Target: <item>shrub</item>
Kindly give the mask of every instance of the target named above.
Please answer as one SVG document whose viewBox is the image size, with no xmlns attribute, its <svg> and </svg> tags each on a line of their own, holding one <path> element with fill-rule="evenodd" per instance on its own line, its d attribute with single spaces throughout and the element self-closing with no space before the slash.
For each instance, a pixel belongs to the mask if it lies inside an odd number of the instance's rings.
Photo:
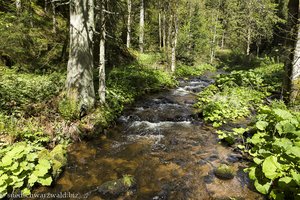
<svg viewBox="0 0 300 200">
<path fill-rule="evenodd" d="M 255 187 L 260 193 L 269 195 L 270 198 L 275 199 L 297 199 L 300 195 L 300 125 L 300 113 L 292 112 L 286 109 L 263 106 L 260 110 L 254 125 L 255 134 L 247 140 L 252 146 L 249 154 L 253 156 L 254 163 L 252 167 L 248 168 L 249 176 L 254 182 Z"/>
</svg>

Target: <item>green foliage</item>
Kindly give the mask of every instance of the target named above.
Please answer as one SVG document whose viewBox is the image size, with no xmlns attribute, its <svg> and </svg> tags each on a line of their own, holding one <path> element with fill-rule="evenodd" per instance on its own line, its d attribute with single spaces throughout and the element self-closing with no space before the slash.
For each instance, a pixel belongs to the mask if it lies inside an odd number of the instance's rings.
<svg viewBox="0 0 300 200">
<path fill-rule="evenodd" d="M 3 135 L 8 135 L 12 137 L 17 141 L 25 141 L 33 145 L 43 146 L 47 145 L 50 140 L 49 136 L 45 134 L 43 129 L 37 121 L 32 118 L 27 119 L 23 118 L 18 119 L 13 116 L 6 116 L 0 113 L 0 134 Z"/>
<path fill-rule="evenodd" d="M 176 85 L 176 82 L 173 76 L 161 70 L 157 70 L 153 69 L 143 66 L 135 65 L 130 66 L 115 68 L 109 73 L 107 83 L 107 98 L 109 106 L 117 110 L 122 110 L 124 104 L 133 102 L 134 99 L 138 96 L 145 94 L 146 92 L 158 90 L 164 87 L 172 87 Z"/>
<path fill-rule="evenodd" d="M 39 184 L 39 185 L 48 186 L 53 182 L 52 176 L 55 171 L 54 170 L 58 170 L 57 165 L 55 169 L 53 163 L 58 162 L 57 155 L 64 155 L 65 150 L 59 151 L 54 149 L 50 154 L 54 156 L 51 156 L 46 155 L 50 153 L 46 149 L 32 145 L 27 144 L 23 142 L 21 143 L 17 143 L 11 146 L 9 146 L 0 150 L 0 157 L 1 161 L 0 168 L 0 193 L 3 197 L 9 193 L 15 193 L 22 192 L 23 195 L 30 195 L 30 190 L 33 186 Z M 58 166 L 61 168 L 63 165 Z"/>
<path fill-rule="evenodd" d="M 217 131 L 218 137 L 220 140 L 224 140 L 225 141 L 229 144 L 232 145 L 240 141 L 242 142 L 242 145 L 238 145 L 238 148 L 243 149 L 245 148 L 244 136 L 242 135 L 249 130 L 248 128 L 233 128 L 232 131 L 228 131 L 220 130 Z"/>
<path fill-rule="evenodd" d="M 4 12 L 2 11 L 11 9 L 10 6 L 16 6 L 12 4 L 2 7 L 0 14 L 0 30 L 1 34 L 0 51 L 0 61 L 3 56 L 8 60 L 6 64 L 11 67 L 12 66 L 22 71 L 31 72 L 35 72 L 56 71 L 61 69 L 57 67 L 61 63 L 63 47 L 66 40 L 66 21 L 59 16 L 57 16 L 57 31 L 55 34 L 52 30 L 52 23 L 51 16 L 44 12 L 43 8 L 38 6 L 35 1 L 27 2 L 22 2 L 22 12 L 18 15 L 14 12 Z"/>
<path fill-rule="evenodd" d="M 208 87 L 198 94 L 199 97 L 198 102 L 195 106 L 203 112 L 204 119 L 209 122 L 212 122 L 214 127 L 218 127 L 226 122 L 234 120 L 239 118 L 248 116 L 251 110 L 263 102 L 262 100 L 265 96 L 263 93 L 246 87 L 236 87 L 228 88 L 226 87 L 221 91 L 214 86 Z"/>
<path fill-rule="evenodd" d="M 295 199 L 299 198 L 300 184 L 300 128 L 300 113 L 292 112 L 283 108 L 275 108 L 278 104 L 271 107 L 266 106 L 262 106 L 256 118 L 254 128 L 255 134 L 246 141 L 253 146 L 249 152 L 253 157 L 254 162 L 253 166 L 247 169 L 249 173 L 250 178 L 255 181 L 255 186 L 257 190 L 263 194 L 268 194 L 271 199 Z"/>
<path fill-rule="evenodd" d="M 28 105 L 48 100 L 59 93 L 62 88 L 64 84 L 64 75 L 57 73 L 46 75 L 29 74 L 23 73 L 18 73 L 14 70 L 10 70 L 0 67 L 0 110 L 8 114 L 15 114 L 26 111 L 30 106 Z"/>
<path fill-rule="evenodd" d="M 69 120 L 74 120 L 79 119 L 79 106 L 76 98 L 74 95 L 70 95 L 69 97 L 64 96 L 59 103 L 58 108 L 60 114 L 64 119 Z"/>
<path fill-rule="evenodd" d="M 192 66 L 180 65 L 176 68 L 175 75 L 177 77 L 183 77 L 198 76 L 203 75 L 203 74 L 208 71 L 213 72 L 217 71 L 216 70 L 216 68 L 208 64 L 205 64 L 197 66 Z"/>
</svg>

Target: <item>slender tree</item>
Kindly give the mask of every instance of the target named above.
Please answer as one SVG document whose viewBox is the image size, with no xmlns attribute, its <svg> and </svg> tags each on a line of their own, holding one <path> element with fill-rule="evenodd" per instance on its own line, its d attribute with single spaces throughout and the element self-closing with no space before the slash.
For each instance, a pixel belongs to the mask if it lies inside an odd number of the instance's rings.
<svg viewBox="0 0 300 200">
<path fill-rule="evenodd" d="M 131 42 L 131 16 L 132 8 L 132 4 L 131 0 L 127 0 L 128 13 L 127 22 L 127 48 L 130 48 Z"/>
<path fill-rule="evenodd" d="M 140 52 L 143 53 L 144 51 L 144 25 L 145 27 L 144 20 L 145 15 L 144 12 L 145 12 L 144 9 L 144 0 L 140 0 L 140 21 L 139 36 L 139 44 Z"/>
<path fill-rule="evenodd" d="M 105 103 L 105 95 L 106 91 L 105 80 L 105 45 L 106 35 L 105 16 L 105 0 L 100 0 L 100 35 L 99 54 L 99 89 L 98 91 L 99 95 L 100 103 Z"/>
</svg>

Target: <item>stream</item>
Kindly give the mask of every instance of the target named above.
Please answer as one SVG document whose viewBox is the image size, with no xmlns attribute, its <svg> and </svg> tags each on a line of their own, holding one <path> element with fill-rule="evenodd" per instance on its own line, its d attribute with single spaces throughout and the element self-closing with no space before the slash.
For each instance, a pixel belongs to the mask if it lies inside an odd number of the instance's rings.
<svg viewBox="0 0 300 200">
<path fill-rule="evenodd" d="M 176 200 L 190 199 L 194 200 L 209 199 L 262 199 L 261 195 L 255 192 L 243 170 L 247 165 L 240 154 L 227 147 L 220 144 L 213 128 L 207 125 L 195 114 L 193 106 L 197 98 L 196 94 L 214 81 L 208 77 L 204 76 L 187 80 L 181 80 L 177 88 L 164 91 L 157 94 L 147 95 L 125 110 L 122 116 L 118 119 L 115 127 L 108 130 L 106 134 L 95 140 L 73 144 L 70 149 L 68 165 L 61 177 L 53 187 L 39 189 L 38 193 L 48 192 L 53 193 L 66 192 L 82 194 L 88 194 L 85 198 L 95 200 L 102 199 L 120 199 L 161 200 L 165 199 Z M 132 190 L 121 196 L 113 198 L 104 196 L 94 191 L 99 186 L 108 181 L 119 179 L 126 174 L 132 175 L 135 179 L 136 185 Z M 233 179 L 227 180 L 220 179 L 215 176 L 214 171 L 222 162 L 232 167 L 236 173 Z"/>
</svg>

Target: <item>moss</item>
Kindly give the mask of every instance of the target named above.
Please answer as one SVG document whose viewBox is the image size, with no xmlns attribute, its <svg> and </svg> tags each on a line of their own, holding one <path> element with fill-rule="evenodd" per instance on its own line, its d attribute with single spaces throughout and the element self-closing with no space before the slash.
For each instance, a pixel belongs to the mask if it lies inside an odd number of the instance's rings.
<svg viewBox="0 0 300 200">
<path fill-rule="evenodd" d="M 66 151 L 65 146 L 61 145 L 57 145 L 49 154 L 51 158 L 53 164 L 52 167 L 53 172 L 52 173 L 55 179 L 57 179 L 61 172 L 62 172 L 63 168 L 67 163 Z"/>
<path fill-rule="evenodd" d="M 214 170 L 214 174 L 215 174 L 217 178 L 221 179 L 226 180 L 234 178 L 235 174 L 235 172 L 233 168 L 225 164 L 221 164 L 218 168 Z"/>
</svg>

